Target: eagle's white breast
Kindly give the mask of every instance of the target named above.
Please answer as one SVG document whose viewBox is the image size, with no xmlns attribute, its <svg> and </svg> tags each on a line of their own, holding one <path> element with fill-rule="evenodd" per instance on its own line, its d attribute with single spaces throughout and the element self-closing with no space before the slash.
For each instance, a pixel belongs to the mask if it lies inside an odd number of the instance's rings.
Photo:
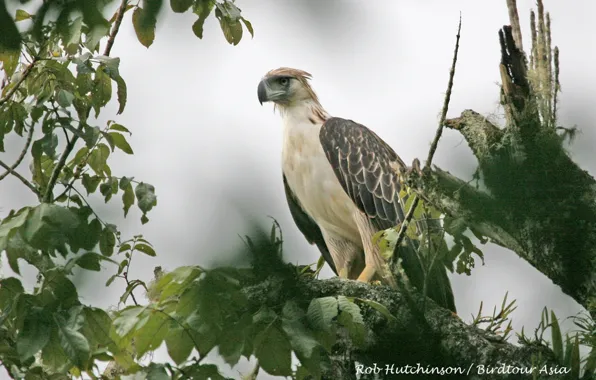
<svg viewBox="0 0 596 380">
<path fill-rule="evenodd" d="M 302 207 L 320 227 L 324 234 L 333 235 L 344 238 L 360 245 L 362 244 L 358 228 L 354 216 L 358 209 L 340 185 L 320 143 L 319 135 L 322 124 L 313 124 L 308 117 L 310 110 L 306 107 L 297 107 L 288 110 L 283 114 L 284 126 L 284 132 L 282 154 L 282 168 L 289 186 L 299 200 Z"/>
</svg>

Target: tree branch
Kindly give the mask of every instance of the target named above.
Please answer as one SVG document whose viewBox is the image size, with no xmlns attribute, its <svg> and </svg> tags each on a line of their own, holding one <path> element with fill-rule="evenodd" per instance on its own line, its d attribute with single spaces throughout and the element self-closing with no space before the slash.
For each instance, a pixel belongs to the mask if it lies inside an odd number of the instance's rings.
<svg viewBox="0 0 596 380">
<path fill-rule="evenodd" d="M 460 117 L 446 120 L 444 125 L 448 128 L 459 131 L 463 136 L 476 157 L 482 162 L 483 159 L 490 156 L 500 142 L 504 132 L 499 128 L 491 123 L 487 118 L 472 110 L 464 110 Z"/>
<path fill-rule="evenodd" d="M 425 301 L 421 294 L 409 294 L 407 298 L 415 300 L 413 306 L 400 291 L 384 286 L 376 286 L 355 281 L 339 279 L 318 280 L 304 277 L 299 277 L 296 290 L 306 301 L 322 297 L 341 295 L 376 301 L 384 305 L 396 320 L 390 321 L 373 309 L 363 308 L 364 323 L 371 332 L 367 335 L 365 348 L 345 347 L 336 348 L 340 352 L 351 352 L 353 359 L 366 366 L 376 364 L 383 369 L 387 365 L 403 366 L 408 365 L 416 367 L 419 362 L 424 369 L 426 365 L 444 367 L 473 368 L 470 372 L 471 378 L 494 379 L 522 379 L 519 374 L 497 374 L 477 375 L 478 365 L 495 366 L 502 364 L 518 368 L 526 368 L 539 365 L 534 361 L 539 357 L 543 358 L 541 365 L 557 366 L 557 362 L 551 350 L 543 346 L 516 346 L 505 341 L 499 336 L 478 328 L 466 324 L 456 315 L 428 300 L 424 309 L 422 305 Z M 258 309 L 259 305 L 282 304 L 284 292 L 279 292 L 279 282 L 270 277 L 255 285 L 245 287 L 243 291 L 247 296 L 249 303 Z M 350 344 L 349 340 L 339 340 L 340 344 Z M 420 320 L 420 309 L 424 310 L 423 321 Z M 328 373 L 324 378 L 339 378 Z M 563 378 L 555 376 L 551 379 Z"/>
<path fill-rule="evenodd" d="M 67 144 L 56 165 L 53 170 L 42 200 L 43 202 L 50 203 L 53 201 L 53 190 L 55 186 L 59 176 L 63 169 L 70 154 L 74 148 L 79 137 L 79 134 L 82 133 L 84 124 L 81 123 L 77 131 L 81 133 L 74 134 L 72 138 Z"/>
<path fill-rule="evenodd" d="M 13 175 L 29 188 L 37 195 L 39 196 L 40 195 L 38 190 L 32 183 L 15 171 L 9 166 L 4 163 L 4 162 L 0 161 L 0 166 L 1 166 L 8 171 L 7 172 Z"/>
<path fill-rule="evenodd" d="M 438 143 L 442 135 L 443 128 L 448 110 L 453 84 L 453 82 L 458 53 L 461 28 L 461 14 L 460 16 L 452 63 L 450 70 L 449 78 L 440 120 L 433 140 L 430 147 L 425 165 L 426 169 L 430 168 L 435 153 L 438 146 Z M 404 219 L 401 224 L 396 241 L 396 247 L 400 247 L 405 237 L 409 225 L 419 202 L 419 197 L 416 195 Z M 394 254 L 391 259 L 391 266 L 395 265 L 398 262 L 399 254 Z"/>
<path fill-rule="evenodd" d="M 19 156 L 15 162 L 6 172 L 1 175 L 0 176 L 0 181 L 6 177 L 9 174 L 13 173 L 15 169 L 19 166 L 27 152 L 32 140 L 32 137 L 34 129 L 34 124 L 32 124 L 29 129 L 29 131 L 27 137 L 26 143 Z M 4 168 L 7 165 L 3 163 L 1 164 Z"/>
<path fill-rule="evenodd" d="M 43 197 L 43 202 L 52 202 L 53 198 L 53 189 L 62 170 L 79 137 L 79 134 L 75 134 L 67 144 L 58 162 L 53 171 L 45 193 Z M 105 56 L 109 56 L 113 45 L 121 24 L 128 4 L 128 0 L 123 0 L 117 12 L 115 21 L 106 46 L 104 53 Z M 83 124 L 80 124 L 78 130 L 81 132 L 83 128 Z"/>
<path fill-rule="evenodd" d="M 38 61 L 39 60 L 37 57 L 33 57 L 32 62 L 26 67 L 21 76 L 17 81 L 12 88 L 8 90 L 7 94 L 2 98 L 0 98 L 0 106 L 7 102 L 18 89 L 20 86 L 30 74 L 34 66 Z"/>
<path fill-rule="evenodd" d="M 549 53 L 550 27 L 540 29 L 532 34 L 532 65 L 529 69 L 517 35 L 519 27 L 514 1 L 508 1 L 512 25 L 503 27 L 499 32 L 502 56 L 499 68 L 502 80 L 501 99 L 507 121 L 505 128 L 499 128 L 474 111 L 466 110 L 458 118 L 447 120 L 445 126 L 459 131 L 463 135 L 479 162 L 480 176 L 487 191 L 480 190 L 438 168 L 432 170 L 426 169 L 423 178 L 408 177 L 408 182 L 417 194 L 452 217 L 462 218 L 472 230 L 513 251 L 560 286 L 563 291 L 589 310 L 590 303 L 595 301 L 596 283 L 596 180 L 573 161 L 565 150 L 561 138 L 554 127 L 555 106 L 549 107 L 558 88 L 558 59 L 551 65 L 544 57 L 555 59 L 556 53 Z M 543 24 L 544 10 L 539 0 L 539 19 L 531 24 Z M 547 73 L 550 67 L 554 73 Z"/>
<path fill-rule="evenodd" d="M 116 14 L 116 18 L 112 29 L 109 36 L 103 55 L 109 56 L 117 35 L 125 13 L 126 12 L 126 8 L 128 4 L 128 0 L 122 0 L 121 4 Z"/>
</svg>

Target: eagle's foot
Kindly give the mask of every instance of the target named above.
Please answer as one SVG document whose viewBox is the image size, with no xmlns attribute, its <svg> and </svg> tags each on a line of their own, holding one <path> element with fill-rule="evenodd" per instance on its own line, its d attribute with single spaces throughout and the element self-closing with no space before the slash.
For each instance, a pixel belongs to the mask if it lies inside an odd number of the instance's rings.
<svg viewBox="0 0 596 380">
<path fill-rule="evenodd" d="M 367 283 L 370 283 L 371 281 L 374 277 L 376 273 L 376 268 L 372 265 L 366 265 L 365 267 L 357 279 L 359 281 Z"/>
<path fill-rule="evenodd" d="M 345 267 L 344 267 L 342 268 L 341 268 L 338 274 L 338 276 L 342 279 L 348 279 L 349 277 L 349 268 Z"/>
</svg>

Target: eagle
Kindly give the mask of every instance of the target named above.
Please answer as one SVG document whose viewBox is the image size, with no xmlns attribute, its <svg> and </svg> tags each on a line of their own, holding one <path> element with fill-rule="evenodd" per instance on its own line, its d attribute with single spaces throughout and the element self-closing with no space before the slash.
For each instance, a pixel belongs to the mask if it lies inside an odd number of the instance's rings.
<svg viewBox="0 0 596 380">
<path fill-rule="evenodd" d="M 372 241 L 377 232 L 396 226 L 404 219 L 398 170 L 407 167 L 392 148 L 370 129 L 351 120 L 331 116 L 323 107 L 309 83 L 312 77 L 309 73 L 298 69 L 283 67 L 267 72 L 258 85 L 257 93 L 260 104 L 271 101 L 283 120 L 282 170 L 285 193 L 291 214 L 297 226 L 309 243 L 317 246 L 325 260 L 337 276 L 367 282 L 377 280 L 394 287 L 396 282 L 380 253 L 380 247 Z M 436 265 L 427 282 L 427 296 L 438 304 L 455 312 L 454 298 L 444 265 Z M 414 246 L 410 244 L 399 249 L 402 266 L 410 283 L 422 291 L 425 276 L 422 262 Z"/>
</svg>

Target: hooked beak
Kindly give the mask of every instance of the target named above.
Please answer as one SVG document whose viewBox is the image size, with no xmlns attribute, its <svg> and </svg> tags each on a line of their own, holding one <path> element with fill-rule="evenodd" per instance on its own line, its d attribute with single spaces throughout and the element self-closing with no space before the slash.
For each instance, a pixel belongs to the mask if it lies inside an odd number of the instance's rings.
<svg viewBox="0 0 596 380">
<path fill-rule="evenodd" d="M 259 84 L 257 89 L 258 99 L 261 105 L 265 102 L 269 101 L 270 100 L 268 96 L 268 89 L 267 80 L 263 79 Z"/>
</svg>

